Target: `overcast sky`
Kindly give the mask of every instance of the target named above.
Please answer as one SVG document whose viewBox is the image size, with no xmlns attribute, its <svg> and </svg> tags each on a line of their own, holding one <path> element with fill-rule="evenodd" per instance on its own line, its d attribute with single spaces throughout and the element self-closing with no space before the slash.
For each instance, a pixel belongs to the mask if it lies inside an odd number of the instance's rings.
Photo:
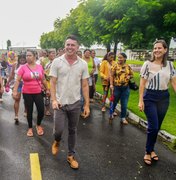
<svg viewBox="0 0 176 180">
<path fill-rule="evenodd" d="M 0 48 L 6 48 L 6 43 L 8 39 L 11 40 L 12 46 L 35 46 L 35 47 L 39 45 L 40 36 L 44 33 L 54 30 L 53 23 L 58 17 L 63 18 L 69 13 L 71 9 L 78 6 L 77 0 L 1 0 L 0 3 Z"/>
</svg>

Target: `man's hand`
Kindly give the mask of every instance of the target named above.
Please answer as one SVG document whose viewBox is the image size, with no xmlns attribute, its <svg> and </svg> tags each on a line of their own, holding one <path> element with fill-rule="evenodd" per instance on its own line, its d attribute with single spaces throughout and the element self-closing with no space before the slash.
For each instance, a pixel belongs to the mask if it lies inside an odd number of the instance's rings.
<svg viewBox="0 0 176 180">
<path fill-rule="evenodd" d="M 84 106 L 84 108 L 83 117 L 86 118 L 90 115 L 90 110 L 89 106 Z"/>
<path fill-rule="evenodd" d="M 57 100 L 53 100 L 52 103 L 52 108 L 55 109 L 55 110 L 60 108 L 61 106 L 62 105 L 58 103 Z"/>
</svg>

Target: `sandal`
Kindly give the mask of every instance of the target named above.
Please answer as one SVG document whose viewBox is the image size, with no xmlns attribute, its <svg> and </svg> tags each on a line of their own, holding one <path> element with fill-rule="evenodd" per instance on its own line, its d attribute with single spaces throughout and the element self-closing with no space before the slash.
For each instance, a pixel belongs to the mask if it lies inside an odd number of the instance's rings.
<svg viewBox="0 0 176 180">
<path fill-rule="evenodd" d="M 116 116 L 119 114 L 116 112 L 114 112 L 113 115 Z"/>
<path fill-rule="evenodd" d="M 40 137 L 41 136 L 44 134 L 43 128 L 40 126 L 36 126 L 37 133 Z"/>
<path fill-rule="evenodd" d="M 109 118 L 109 124 L 112 125 L 113 119 L 114 118 Z"/>
<path fill-rule="evenodd" d="M 19 120 L 17 116 L 13 119 L 15 120 L 15 125 L 18 125 L 19 124 Z"/>
<path fill-rule="evenodd" d="M 151 159 L 155 161 L 158 161 L 159 159 L 155 152 L 153 150 L 151 153 Z"/>
<path fill-rule="evenodd" d="M 51 115 L 50 111 L 46 111 L 45 115 L 47 116 L 51 116 Z"/>
<path fill-rule="evenodd" d="M 24 112 L 24 117 L 27 117 L 27 112 Z"/>
<path fill-rule="evenodd" d="M 120 122 L 124 125 L 128 125 L 128 121 L 125 119 Z"/>
<path fill-rule="evenodd" d="M 144 159 L 144 163 L 147 165 L 151 165 L 151 160 L 152 162 L 151 158 L 151 155 L 149 154 L 145 154 Z"/>
<path fill-rule="evenodd" d="M 102 107 L 101 111 L 104 112 L 106 111 L 106 107 Z"/>
<path fill-rule="evenodd" d="M 27 136 L 29 137 L 33 137 L 33 132 L 32 128 L 29 128 L 27 132 Z"/>
</svg>

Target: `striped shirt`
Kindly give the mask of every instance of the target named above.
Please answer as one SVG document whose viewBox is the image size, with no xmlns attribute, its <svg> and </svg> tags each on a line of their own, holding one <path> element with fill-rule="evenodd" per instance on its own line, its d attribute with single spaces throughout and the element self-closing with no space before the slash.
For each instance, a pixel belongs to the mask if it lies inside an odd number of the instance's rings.
<svg viewBox="0 0 176 180">
<path fill-rule="evenodd" d="M 169 81 L 176 75 L 175 69 L 172 62 L 168 61 L 166 67 L 161 67 L 163 66 L 154 63 L 150 61 L 146 61 L 143 65 L 140 72 L 140 76 L 145 79 L 147 80 L 145 87 L 146 89 L 155 90 L 167 90 L 168 88 Z"/>
</svg>

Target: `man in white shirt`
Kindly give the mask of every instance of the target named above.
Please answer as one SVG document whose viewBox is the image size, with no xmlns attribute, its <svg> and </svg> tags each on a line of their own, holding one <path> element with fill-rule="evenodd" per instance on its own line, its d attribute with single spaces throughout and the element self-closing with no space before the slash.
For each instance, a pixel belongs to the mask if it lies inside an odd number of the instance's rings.
<svg viewBox="0 0 176 180">
<path fill-rule="evenodd" d="M 51 92 L 52 106 L 54 110 L 54 136 L 55 140 L 52 146 L 52 154 L 55 155 L 58 153 L 62 134 L 63 133 L 65 120 L 68 119 L 68 153 L 67 160 L 70 165 L 70 167 L 74 169 L 78 169 L 79 165 L 74 156 L 75 152 L 75 147 L 77 132 L 77 127 L 79 119 L 81 108 L 80 98 L 81 98 L 80 90 L 82 87 L 82 90 L 85 102 L 84 105 L 84 117 L 88 117 L 90 113 L 89 104 L 89 87 L 87 79 L 89 76 L 87 63 L 83 60 L 77 56 L 76 52 L 77 52 L 79 48 L 79 44 L 77 38 L 72 35 L 67 37 L 65 43 L 65 54 L 59 57 L 54 60 L 51 66 L 50 72 L 51 80 L 50 79 L 51 87 Z"/>
</svg>

